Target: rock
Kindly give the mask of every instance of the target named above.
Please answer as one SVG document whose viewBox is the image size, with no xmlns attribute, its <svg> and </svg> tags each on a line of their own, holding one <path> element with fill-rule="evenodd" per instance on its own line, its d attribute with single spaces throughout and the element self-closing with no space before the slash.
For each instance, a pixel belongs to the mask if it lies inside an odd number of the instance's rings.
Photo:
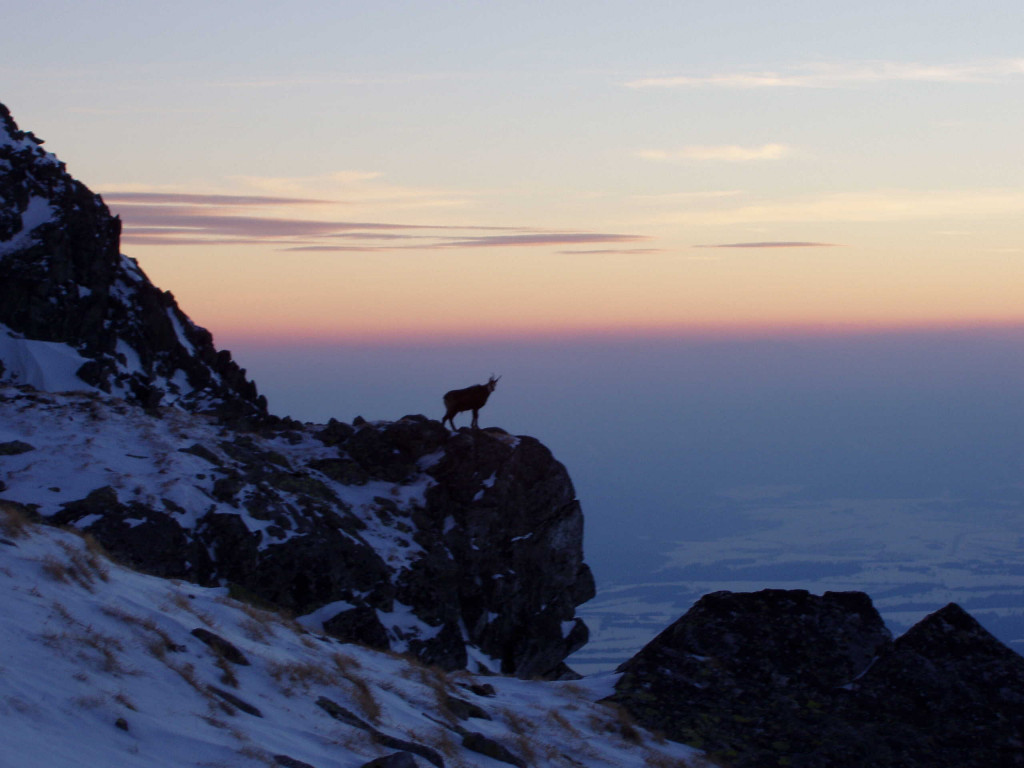
<svg viewBox="0 0 1024 768">
<path fill-rule="evenodd" d="M 417 763 L 413 755 L 408 752 L 399 752 L 391 755 L 378 758 L 363 764 L 362 768 L 418 768 Z"/>
<path fill-rule="evenodd" d="M 527 768 L 526 762 L 521 758 L 517 756 L 504 746 L 496 741 L 476 732 L 468 732 L 463 736 L 462 745 L 467 749 L 485 755 L 497 761 L 518 766 L 518 768 Z"/>
<path fill-rule="evenodd" d="M 388 649 L 390 646 L 386 630 L 380 621 L 375 610 L 367 606 L 358 606 L 339 613 L 330 619 L 324 622 L 324 630 L 333 636 L 346 642 L 359 643 L 366 646 L 380 650 Z"/>
<path fill-rule="evenodd" d="M 891 745 L 892 765 L 930 764 L 938 767 L 974 765 L 1024 766 L 1024 659 L 997 640 L 960 607 L 951 603 L 913 626 L 852 685 L 854 716 Z"/>
<path fill-rule="evenodd" d="M 784 765 L 818 768 L 912 768 L 952 768 L 967 765 L 1024 765 L 1020 725 L 1024 720 L 1024 659 L 1000 644 L 957 606 L 946 606 L 893 643 L 867 596 L 860 593 L 827 593 L 819 598 L 800 591 L 767 590 L 753 594 L 716 593 L 705 597 L 619 669 L 623 672 L 612 700 L 623 705 L 640 724 L 697 747 L 737 768 Z"/>
<path fill-rule="evenodd" d="M 501 672 L 526 677 L 550 675 L 558 670 L 564 658 L 584 644 L 588 634 L 582 622 L 575 623 L 575 607 L 594 596 L 594 580 L 582 557 L 583 516 L 567 471 L 542 444 L 530 437 L 514 437 L 494 428 L 477 432 L 468 429 L 450 436 L 441 458 L 427 471 L 437 484 L 429 489 L 418 539 L 426 554 L 399 580 L 397 598 L 406 603 L 436 605 L 435 615 L 424 620 L 446 623 L 460 620 L 467 629 L 470 641 L 500 662 Z M 460 605 L 460 615 L 452 615 L 445 606 Z M 574 630 L 564 634 L 567 622 Z"/>
<path fill-rule="evenodd" d="M 355 430 L 353 426 L 344 423 L 331 418 L 326 426 L 315 434 L 316 438 L 328 446 L 332 446 L 345 441 L 353 434 Z"/>
<path fill-rule="evenodd" d="M 191 631 L 191 634 L 199 639 L 212 649 L 215 653 L 231 663 L 242 666 L 249 666 L 250 663 L 245 655 L 234 645 L 222 637 L 204 628 L 196 628 Z"/>
<path fill-rule="evenodd" d="M 773 744 L 787 744 L 786 753 L 812 751 L 824 735 L 821 706 L 837 687 L 850 682 L 867 668 L 873 658 L 891 643 L 890 635 L 868 597 L 860 593 L 827 593 L 820 598 L 803 591 L 765 590 L 754 594 L 715 593 L 705 596 L 684 615 L 617 670 L 623 673 L 612 699 L 625 706 L 640 724 L 663 732 L 669 737 L 733 759 L 731 751 L 737 743 L 747 745 L 735 764 L 741 767 L 746 751 L 756 756 L 752 766 L 771 752 Z"/>
<path fill-rule="evenodd" d="M 233 693 L 212 685 L 205 686 L 209 692 L 223 700 L 234 707 L 250 715 L 262 718 L 263 716 L 260 710 L 242 699 Z"/>
<path fill-rule="evenodd" d="M 326 697 L 320 696 L 316 704 L 333 718 L 348 725 L 364 730 L 371 734 L 375 742 L 386 747 L 405 751 L 422 757 L 438 768 L 444 768 L 444 761 L 440 754 L 428 747 L 415 743 L 396 738 L 384 733 L 363 721 L 349 710 L 339 705 Z"/>
<path fill-rule="evenodd" d="M 315 768 L 312 765 L 285 755 L 278 754 L 273 756 L 274 762 L 278 765 L 284 766 L 284 768 Z"/>
<path fill-rule="evenodd" d="M 34 446 L 19 440 L 0 442 L 0 456 L 7 456 L 16 455 L 36 450 Z"/>
<path fill-rule="evenodd" d="M 456 717 L 461 720 L 466 720 L 472 718 L 488 720 L 492 719 L 491 715 L 481 707 L 469 701 L 458 697 L 447 695 L 444 700 L 444 706 Z"/>
<path fill-rule="evenodd" d="M 62 511 L 47 520 L 57 525 L 78 525 L 82 530 L 94 536 L 109 554 L 119 561 L 157 576 L 201 581 L 210 566 L 207 552 L 190 539 L 180 525 L 164 512 L 155 510 L 136 502 L 122 504 L 113 488 L 106 486 L 92 491 L 83 499 L 64 503 Z"/>
<path fill-rule="evenodd" d="M 370 475 L 365 469 L 352 459 L 329 458 L 315 460 L 309 463 L 309 467 L 322 473 L 331 479 L 346 485 L 364 485 L 370 480 Z"/>
<path fill-rule="evenodd" d="M 188 447 L 179 449 L 180 452 L 186 453 L 198 456 L 216 466 L 223 466 L 223 461 L 212 451 L 198 443 L 196 443 Z"/>
</svg>

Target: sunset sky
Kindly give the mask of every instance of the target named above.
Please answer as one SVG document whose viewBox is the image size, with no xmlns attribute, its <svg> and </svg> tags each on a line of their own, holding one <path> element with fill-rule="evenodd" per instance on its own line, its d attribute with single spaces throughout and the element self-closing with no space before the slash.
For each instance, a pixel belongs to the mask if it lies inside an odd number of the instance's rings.
<svg viewBox="0 0 1024 768">
<path fill-rule="evenodd" d="M 1017 0 L 990 2 L 394 2 L 37 2 L 4 6 L 0 50 L 0 100 L 124 220 L 123 250 L 219 339 L 409 340 L 421 338 L 850 329 L 1024 323 L 1024 46 L 1024 6 Z"/>
<path fill-rule="evenodd" d="M 225 1 L 0 0 L 0 100 L 123 219 L 122 248 L 248 371 L 276 414 L 314 422 L 442 414 L 442 392 L 503 376 L 479 423 L 540 438 L 568 468 L 587 517 L 585 548 L 602 596 L 611 584 L 658 585 L 693 576 L 661 567 L 716 540 L 724 558 L 707 589 L 792 585 L 815 590 L 863 588 L 864 582 L 835 581 L 827 553 L 839 553 L 869 574 L 880 553 L 905 553 L 906 569 L 870 587 L 936 609 L 953 599 L 1006 614 L 987 625 L 1008 643 L 1024 639 L 1023 558 L 1005 543 L 1024 540 L 1024 354 L 1024 4 L 1019 0 L 550 2 Z M 975 563 L 993 564 L 1008 604 L 962 597 Z M 734 554 L 755 546 L 768 553 L 743 583 L 732 582 Z M 930 572 L 940 550 L 967 576 Z M 757 517 L 767 504 L 788 527 Z"/>
</svg>

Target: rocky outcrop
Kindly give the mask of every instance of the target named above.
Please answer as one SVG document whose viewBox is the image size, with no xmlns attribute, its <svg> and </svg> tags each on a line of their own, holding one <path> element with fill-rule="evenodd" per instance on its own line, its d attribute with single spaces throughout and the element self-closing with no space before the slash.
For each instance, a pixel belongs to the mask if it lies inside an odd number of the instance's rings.
<svg viewBox="0 0 1024 768">
<path fill-rule="evenodd" d="M 408 416 L 394 422 L 331 423 L 327 425 L 264 424 L 258 432 L 240 432 L 172 408 L 140 409 L 94 394 L 43 395 L 9 386 L 0 396 L 10 432 L 33 436 L 33 449 L 0 456 L 0 468 L 9 479 L 3 499 L 34 509 L 41 518 L 91 534 L 117 559 L 155 575 L 229 587 L 235 596 L 303 615 L 314 614 L 325 630 L 344 640 L 404 652 L 449 670 L 482 663 L 489 669 L 525 677 L 569 675 L 563 660 L 587 641 L 587 628 L 575 615 L 576 607 L 594 594 L 594 581 L 582 557 L 583 516 L 567 471 L 539 441 L 495 430 L 450 432 L 426 416 Z M 72 456 L 77 470 L 68 490 L 44 468 L 65 466 Z M 130 446 L 130 453 L 94 455 L 98 445 Z"/>
<path fill-rule="evenodd" d="M 153 286 L 134 260 L 119 253 L 120 219 L 111 215 L 101 198 L 68 174 L 64 164 L 41 147 L 42 141 L 18 129 L 7 108 L 0 104 L 0 324 L 22 339 L 66 344 L 86 359 L 76 373 L 84 383 L 150 407 L 172 403 L 188 409 L 213 412 L 233 420 L 266 418 L 266 402 L 226 350 L 218 351 L 209 332 L 193 323 L 179 308 L 172 295 Z"/>
<path fill-rule="evenodd" d="M 819 598 L 802 591 L 767 590 L 752 594 L 715 593 L 705 597 L 625 664 L 613 700 L 625 706 L 641 724 L 663 731 L 670 738 L 698 746 L 736 766 L 877 767 L 908 768 L 977 765 L 1024 766 L 1024 660 L 996 640 L 955 604 L 929 616 L 893 643 L 868 597 L 861 593 L 827 593 Z"/>
<path fill-rule="evenodd" d="M 584 646 L 589 634 L 584 623 L 575 616 L 575 607 L 594 596 L 594 580 L 582 557 L 583 516 L 567 471 L 539 441 L 529 437 L 513 437 L 496 428 L 477 432 L 465 428 L 446 440 L 443 456 L 428 471 L 435 482 L 426 492 L 425 525 L 420 526 L 420 541 L 425 553 L 399 582 L 399 596 L 419 601 L 439 599 L 454 589 L 461 611 L 439 610 L 435 618 L 454 636 L 463 625 L 471 642 L 500 663 L 500 671 L 524 677 L 559 674 L 564 657 Z"/>
</svg>

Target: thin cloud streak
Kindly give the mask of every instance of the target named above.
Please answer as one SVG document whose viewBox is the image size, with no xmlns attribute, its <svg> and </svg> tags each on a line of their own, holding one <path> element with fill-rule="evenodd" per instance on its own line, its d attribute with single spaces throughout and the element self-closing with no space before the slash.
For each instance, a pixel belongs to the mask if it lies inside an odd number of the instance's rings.
<svg viewBox="0 0 1024 768">
<path fill-rule="evenodd" d="M 799 241 L 764 241 L 762 242 L 748 242 L 717 244 L 702 244 L 693 246 L 697 248 L 754 249 L 791 248 L 826 247 L 840 247 L 839 244 L 830 243 Z"/>
<path fill-rule="evenodd" d="M 785 145 L 774 143 L 759 146 L 747 147 L 736 145 L 694 145 L 671 151 L 657 150 L 640 150 L 636 155 L 642 159 L 664 162 L 703 161 L 745 162 L 781 159 L 791 153 L 791 149 Z"/>
<path fill-rule="evenodd" d="M 792 68 L 788 71 L 741 72 L 642 78 L 626 82 L 625 87 L 634 89 L 713 88 L 736 89 L 785 88 L 836 88 L 890 82 L 970 83 L 987 83 L 1008 81 L 1024 75 L 1024 59 L 1000 59 L 949 65 L 932 65 L 913 62 L 873 61 L 858 62 L 809 64 Z"/>
<path fill-rule="evenodd" d="M 446 248 L 499 247 L 520 246 L 530 246 L 601 243 L 635 242 L 649 239 L 643 236 L 616 234 L 586 233 L 534 233 L 529 234 L 498 236 L 485 236 L 453 241 L 435 246 Z"/>
<path fill-rule="evenodd" d="M 651 248 L 635 248 L 631 249 L 599 249 L 577 250 L 567 250 L 557 251 L 561 255 L 641 255 L 663 253 L 665 249 Z"/>
<path fill-rule="evenodd" d="M 161 194 L 141 198 L 131 195 L 114 210 L 124 219 L 123 242 L 139 245 L 166 246 L 260 245 L 285 246 L 287 251 L 364 252 L 508 247 L 535 247 L 636 242 L 649 239 L 640 235 L 591 232 L 552 232 L 521 227 L 500 227 L 387 223 L 383 222 L 317 220 L 298 218 L 241 215 L 221 212 L 216 205 L 188 204 L 215 200 L 221 196 Z M 235 202 L 222 207 L 228 210 L 247 203 Z M 501 231 L 509 234 L 484 234 Z M 348 242 L 328 242 L 342 239 Z M 361 245 L 360 240 L 371 241 Z"/>
<path fill-rule="evenodd" d="M 1024 214 L 1024 192 L 1012 189 L 966 190 L 903 190 L 898 189 L 853 193 L 838 193 L 813 199 L 785 201 L 710 211 L 680 212 L 659 217 L 657 222 L 681 225 L 739 225 L 770 223 L 853 222 L 887 222 L 920 220 L 940 218 L 949 222 L 999 216 Z"/>
<path fill-rule="evenodd" d="M 112 192 L 101 195 L 107 204 L 133 205 L 137 204 L 154 205 L 244 206 L 264 206 L 341 204 L 337 201 L 319 199 L 246 195 L 167 193 L 143 192 Z"/>
</svg>

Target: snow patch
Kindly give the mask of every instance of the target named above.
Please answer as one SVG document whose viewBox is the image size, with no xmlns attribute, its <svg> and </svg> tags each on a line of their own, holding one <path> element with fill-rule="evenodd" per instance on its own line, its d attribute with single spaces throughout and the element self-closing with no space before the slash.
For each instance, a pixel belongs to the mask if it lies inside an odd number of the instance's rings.
<svg viewBox="0 0 1024 768">
<path fill-rule="evenodd" d="M 78 391 L 98 391 L 77 377 L 76 372 L 88 360 L 67 344 L 26 339 L 22 336 L 11 331 L 7 326 L 0 324 L 0 360 L 4 364 L 3 378 L 20 385 L 29 385 L 39 390 L 49 392 Z"/>
<path fill-rule="evenodd" d="M 0 257 L 25 248 L 31 245 L 34 239 L 34 230 L 43 224 L 53 221 L 56 215 L 56 210 L 46 198 L 33 195 L 21 215 L 21 230 L 10 239 L 0 244 Z"/>
</svg>

